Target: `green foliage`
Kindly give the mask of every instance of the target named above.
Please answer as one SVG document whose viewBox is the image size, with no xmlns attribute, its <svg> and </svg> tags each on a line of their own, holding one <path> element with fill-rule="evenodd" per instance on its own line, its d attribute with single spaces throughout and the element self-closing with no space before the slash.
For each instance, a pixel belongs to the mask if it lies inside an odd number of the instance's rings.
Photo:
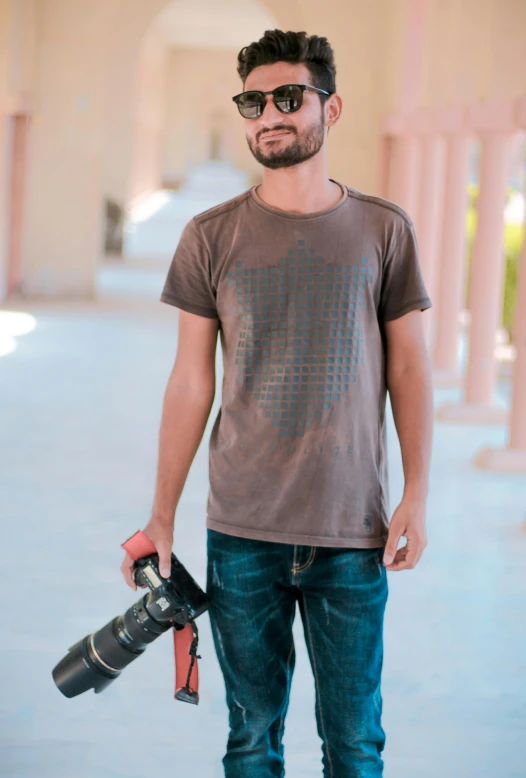
<svg viewBox="0 0 526 778">
<path fill-rule="evenodd" d="M 512 342 L 516 307 L 517 284 L 519 256 L 524 236 L 524 226 L 519 224 L 505 224 L 504 235 L 504 248 L 506 263 L 504 290 L 504 297 L 502 311 L 502 326 L 509 334 Z M 479 186 L 470 184 L 468 190 L 469 203 L 466 216 L 467 244 L 467 282 L 465 286 L 465 304 L 468 305 L 469 295 L 469 284 L 472 252 L 477 223 L 477 217 L 476 206 Z M 507 194 L 512 194 L 511 188 Z"/>
</svg>

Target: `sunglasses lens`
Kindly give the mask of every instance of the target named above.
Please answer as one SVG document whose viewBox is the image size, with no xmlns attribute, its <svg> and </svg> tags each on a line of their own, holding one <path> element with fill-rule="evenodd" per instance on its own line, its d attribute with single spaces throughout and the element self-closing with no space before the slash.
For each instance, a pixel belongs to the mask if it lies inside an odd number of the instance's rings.
<svg viewBox="0 0 526 778">
<path fill-rule="evenodd" d="M 302 89 L 295 85 L 288 85 L 276 89 L 274 93 L 274 101 L 279 110 L 285 113 L 291 113 L 300 109 L 302 104 L 303 97 L 303 93 Z"/>
<path fill-rule="evenodd" d="M 261 94 L 257 92 L 245 92 L 240 97 L 237 102 L 239 112 L 244 118 L 251 119 L 256 118 L 261 115 L 263 103 Z"/>
</svg>

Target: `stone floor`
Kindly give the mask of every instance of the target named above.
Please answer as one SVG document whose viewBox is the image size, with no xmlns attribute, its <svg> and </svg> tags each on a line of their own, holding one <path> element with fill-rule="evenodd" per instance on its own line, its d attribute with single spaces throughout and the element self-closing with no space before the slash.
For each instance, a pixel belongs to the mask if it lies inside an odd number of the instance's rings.
<svg viewBox="0 0 526 778">
<path fill-rule="evenodd" d="M 177 310 L 156 302 L 166 269 L 127 268 L 116 263 L 101 270 L 99 302 L 18 305 L 37 319 L 34 331 L 18 339 L 16 351 L 1 359 L 0 397 L 3 413 L 0 482 L 4 543 L 5 596 L 0 671 L 0 776 L 10 778 L 145 778 L 152 775 L 219 778 L 228 728 L 224 691 L 206 615 L 200 619 L 200 704 L 196 707 L 173 701 L 173 662 L 169 637 L 159 639 L 100 696 L 88 693 L 69 701 L 54 686 L 50 671 L 70 645 L 129 607 L 136 597 L 120 579 L 121 543 L 147 521 L 152 501 L 162 397 L 176 352 Z M 386 650 L 383 682 L 386 778 L 518 778 L 526 775 L 526 630 L 525 625 L 526 477 L 477 471 L 470 461 L 481 446 L 505 443 L 505 429 L 436 424 L 428 516 L 429 546 L 416 570 L 389 574 L 390 594 L 385 627 Z M 299 617 L 294 624 L 298 656 L 285 735 L 287 778 L 321 777 L 321 750 L 315 726 L 313 683 Z M 177 514 L 175 550 L 203 587 L 205 580 L 205 513 L 208 437 L 221 400 L 217 396 L 200 450 L 193 464 Z M 396 506 L 403 485 L 400 452 L 390 415 L 389 432 L 392 507 Z M 436 390 L 436 403 L 458 397 L 458 390 Z M 500 399 L 510 395 L 505 385 L 499 386 Z"/>
</svg>

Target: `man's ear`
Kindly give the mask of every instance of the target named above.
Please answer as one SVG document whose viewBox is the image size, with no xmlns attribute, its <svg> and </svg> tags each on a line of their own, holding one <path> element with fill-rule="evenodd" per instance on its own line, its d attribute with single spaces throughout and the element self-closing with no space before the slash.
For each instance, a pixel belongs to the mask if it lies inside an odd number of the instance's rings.
<svg viewBox="0 0 526 778">
<path fill-rule="evenodd" d="M 335 99 L 336 99 L 337 104 L 339 104 L 340 112 L 339 110 L 339 115 L 336 121 L 336 124 L 341 115 L 341 111 L 342 107 L 341 99 L 338 95 Z M 330 127 L 334 125 L 329 125 L 328 128 L 329 131 L 330 129 Z"/>
</svg>

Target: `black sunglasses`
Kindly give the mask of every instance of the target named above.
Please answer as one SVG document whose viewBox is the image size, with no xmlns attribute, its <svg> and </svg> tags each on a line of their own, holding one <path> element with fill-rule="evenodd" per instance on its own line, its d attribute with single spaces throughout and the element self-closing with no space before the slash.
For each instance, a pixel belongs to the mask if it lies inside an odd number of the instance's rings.
<svg viewBox="0 0 526 778">
<path fill-rule="evenodd" d="M 303 94 L 305 90 L 316 92 L 322 94 L 329 95 L 332 93 L 309 85 L 287 84 L 266 92 L 255 90 L 247 91 L 234 96 L 232 99 L 237 105 L 240 114 L 247 119 L 255 119 L 262 115 L 266 104 L 266 95 L 272 94 L 273 103 L 279 111 L 283 113 L 292 113 L 297 111 L 301 108 L 303 101 Z"/>
</svg>

